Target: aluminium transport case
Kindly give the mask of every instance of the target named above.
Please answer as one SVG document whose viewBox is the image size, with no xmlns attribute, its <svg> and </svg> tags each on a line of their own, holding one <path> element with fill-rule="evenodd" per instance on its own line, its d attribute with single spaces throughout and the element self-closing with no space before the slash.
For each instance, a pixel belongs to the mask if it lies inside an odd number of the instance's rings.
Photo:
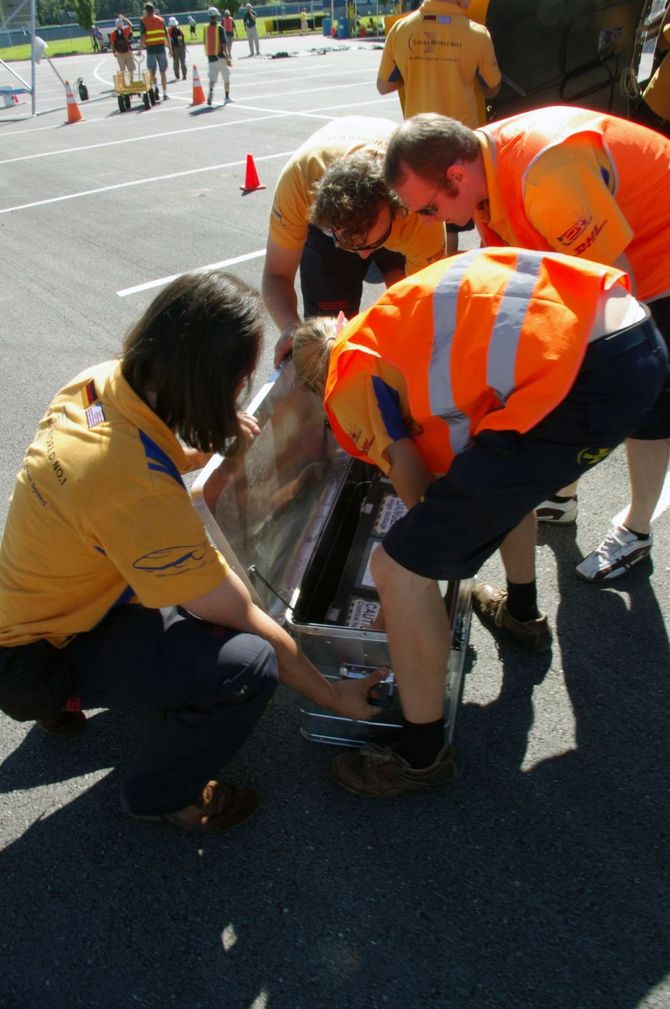
<svg viewBox="0 0 670 1009">
<path fill-rule="evenodd" d="M 313 663 L 325 677 L 359 676 L 373 668 L 390 665 L 386 633 L 369 627 L 380 609 L 369 571 L 370 551 L 404 509 L 390 483 L 377 469 L 345 455 L 329 430 L 319 397 L 295 387 L 293 364 L 289 362 L 258 394 L 248 408 L 261 426 L 261 433 L 246 450 L 227 460 L 215 455 L 192 486 L 192 499 L 214 544 L 249 587 L 256 601 L 290 632 Z M 354 722 L 301 701 L 301 733 L 310 740 L 347 746 L 393 740 L 402 722 L 396 685 L 391 671 L 379 689 L 383 711 L 372 720 Z M 452 631 L 452 652 L 445 678 L 445 718 L 447 739 L 452 740 L 471 620 L 471 580 L 442 585 Z"/>
</svg>

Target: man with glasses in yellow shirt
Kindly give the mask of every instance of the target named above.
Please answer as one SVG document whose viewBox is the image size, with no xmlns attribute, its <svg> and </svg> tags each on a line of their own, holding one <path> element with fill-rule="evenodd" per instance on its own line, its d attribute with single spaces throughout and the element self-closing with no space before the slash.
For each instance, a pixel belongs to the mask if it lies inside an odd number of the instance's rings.
<svg viewBox="0 0 670 1009">
<path fill-rule="evenodd" d="M 446 252 L 444 225 L 438 221 L 424 221 L 418 215 L 407 213 L 383 181 L 383 163 L 386 141 L 396 127 L 390 120 L 361 117 L 346 117 L 321 128 L 298 149 L 282 171 L 274 196 L 262 284 L 264 302 L 281 335 L 274 354 L 277 365 L 290 350 L 292 333 L 301 321 L 294 279 L 299 269 L 304 317 L 344 314 L 350 317 L 359 311 L 364 280 L 372 259 L 387 286 L 441 258 Z"/>
</svg>

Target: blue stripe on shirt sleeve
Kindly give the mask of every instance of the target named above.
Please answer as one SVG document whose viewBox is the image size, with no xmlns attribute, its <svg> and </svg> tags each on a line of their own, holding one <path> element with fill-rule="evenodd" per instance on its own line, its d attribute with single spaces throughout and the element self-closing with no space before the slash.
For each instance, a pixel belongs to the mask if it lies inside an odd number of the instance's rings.
<svg viewBox="0 0 670 1009">
<path fill-rule="evenodd" d="M 408 436 L 406 425 L 401 412 L 399 393 L 377 376 L 372 376 L 372 382 L 376 400 L 386 430 L 392 441 L 397 441 Z"/>
</svg>

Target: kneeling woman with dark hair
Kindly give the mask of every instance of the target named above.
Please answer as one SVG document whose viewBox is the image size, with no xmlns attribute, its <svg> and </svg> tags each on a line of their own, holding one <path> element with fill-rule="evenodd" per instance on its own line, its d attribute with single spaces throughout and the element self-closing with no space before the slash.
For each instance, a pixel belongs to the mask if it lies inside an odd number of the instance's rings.
<svg viewBox="0 0 670 1009">
<path fill-rule="evenodd" d="M 54 735 L 71 735 L 85 727 L 84 708 L 106 707 L 159 713 L 135 757 L 122 788 L 123 806 L 134 817 L 166 820 L 191 830 L 221 831 L 246 820 L 259 804 L 254 791 L 214 780 L 257 723 L 279 680 L 311 700 L 354 719 L 372 714 L 366 694 L 377 678 L 331 684 L 311 665 L 285 631 L 252 602 L 247 589 L 209 542 L 180 475 L 201 465 L 212 451 L 229 454 L 258 431 L 254 420 L 238 410 L 237 401 L 256 367 L 263 335 L 259 293 L 228 273 L 214 272 L 182 275 L 158 296 L 126 338 L 121 358 L 86 370 L 57 394 L 39 427 L 19 474 L 0 549 L 0 708 L 18 720 L 34 720 Z"/>
</svg>

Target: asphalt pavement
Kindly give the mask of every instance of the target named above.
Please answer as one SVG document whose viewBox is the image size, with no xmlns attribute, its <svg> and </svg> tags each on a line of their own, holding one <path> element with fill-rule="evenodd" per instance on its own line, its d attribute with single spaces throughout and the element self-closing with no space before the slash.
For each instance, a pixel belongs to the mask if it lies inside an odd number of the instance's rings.
<svg viewBox="0 0 670 1009">
<path fill-rule="evenodd" d="M 0 950 L 0 1009 L 607 1009 L 670 1009 L 669 740 L 670 668 L 667 631 L 670 575 L 667 495 L 654 525 L 654 557 L 605 589 L 583 584 L 573 566 L 595 546 L 628 498 L 625 458 L 621 450 L 582 482 L 578 525 L 539 533 L 539 591 L 554 630 L 553 649 L 535 656 L 493 636 L 473 620 L 463 701 L 454 734 L 464 772 L 448 792 L 394 801 L 361 801 L 330 785 L 326 769 L 334 751 L 301 738 L 298 699 L 283 689 L 228 772 L 263 793 L 260 815 L 230 834 L 206 839 L 128 820 L 119 807 L 118 783 L 142 732 L 142 719 L 100 710 L 83 736 L 63 742 L 0 715 Z M 224 107 L 221 83 L 213 107 L 192 106 L 191 81 L 170 84 L 170 101 L 120 114 L 111 83 L 116 64 L 110 55 L 58 59 L 53 64 L 64 79 L 84 78 L 91 98 L 80 104 L 83 122 L 66 125 L 64 88 L 48 62 L 38 66 L 38 116 L 29 118 L 30 102 L 0 112 L 0 359 L 2 363 L 0 513 L 2 520 L 22 455 L 53 392 L 83 367 L 118 354 L 123 336 L 168 277 L 217 262 L 258 286 L 274 184 L 289 154 L 324 122 L 353 113 L 401 120 L 396 96 L 379 97 L 374 86 L 380 50 L 367 42 L 336 43 L 313 36 L 262 40 L 262 57 L 249 59 L 245 40 L 235 42 L 230 105 Z M 242 195 L 248 153 L 266 189 Z M 269 375 L 275 334 L 271 325 L 256 385 Z M 188 54 L 207 84 L 201 47 Z M 499 579 L 499 563 L 492 559 L 482 574 Z M 366 303 L 381 289 L 367 285 Z"/>
</svg>

